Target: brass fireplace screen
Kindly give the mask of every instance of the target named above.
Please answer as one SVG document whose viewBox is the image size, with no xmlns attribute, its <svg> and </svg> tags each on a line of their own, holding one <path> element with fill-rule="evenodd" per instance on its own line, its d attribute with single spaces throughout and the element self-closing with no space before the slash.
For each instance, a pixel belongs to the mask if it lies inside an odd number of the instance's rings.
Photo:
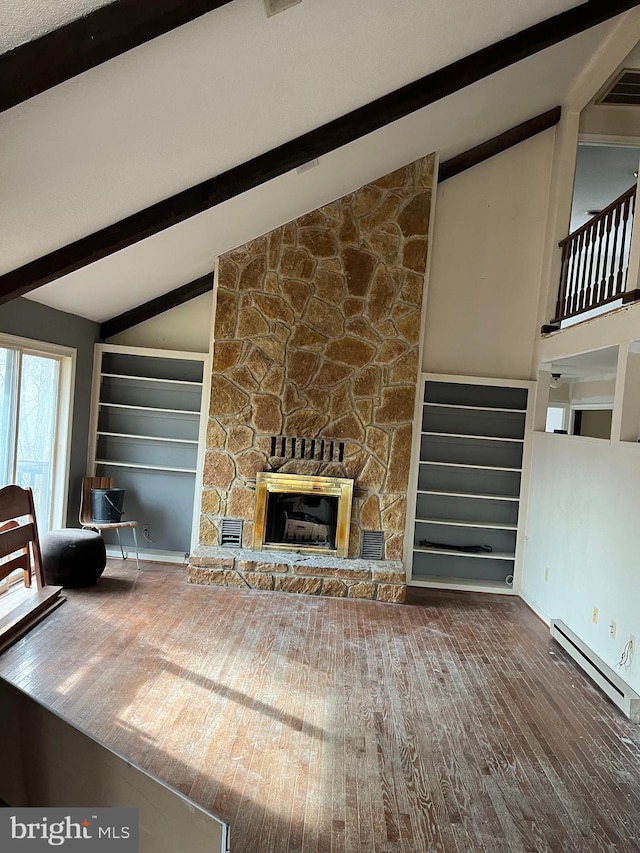
<svg viewBox="0 0 640 853">
<path fill-rule="evenodd" d="M 279 550 L 347 557 L 348 553 L 350 523 L 353 494 L 353 479 L 260 472 L 256 478 L 256 495 L 253 537 L 253 550 Z"/>
</svg>

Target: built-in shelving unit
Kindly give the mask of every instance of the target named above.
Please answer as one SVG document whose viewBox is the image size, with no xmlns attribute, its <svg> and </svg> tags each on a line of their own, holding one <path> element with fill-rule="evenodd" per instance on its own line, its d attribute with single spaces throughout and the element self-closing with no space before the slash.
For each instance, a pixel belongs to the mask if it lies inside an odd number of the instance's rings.
<svg viewBox="0 0 640 853">
<path fill-rule="evenodd" d="M 119 487 L 125 488 L 125 515 L 149 530 L 146 550 L 185 554 L 193 544 L 194 501 L 199 455 L 206 355 L 103 345 L 96 347 L 96 364 L 94 378 L 93 446 L 88 470 L 100 476 L 112 476 Z"/>
<path fill-rule="evenodd" d="M 415 449 L 413 515 L 410 519 L 412 543 L 408 561 L 410 565 L 409 582 L 416 585 L 509 591 L 513 585 L 516 568 L 519 511 L 529 387 L 529 382 L 502 383 L 496 380 L 425 375 L 423 379 L 421 426 Z"/>
</svg>

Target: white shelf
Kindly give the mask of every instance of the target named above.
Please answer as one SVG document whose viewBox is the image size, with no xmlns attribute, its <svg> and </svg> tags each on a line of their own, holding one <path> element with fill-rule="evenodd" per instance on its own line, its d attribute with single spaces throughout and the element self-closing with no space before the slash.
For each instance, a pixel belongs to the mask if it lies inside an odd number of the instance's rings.
<svg viewBox="0 0 640 853">
<path fill-rule="evenodd" d="M 519 502 L 519 496 L 507 495 L 497 495 L 482 493 L 477 493 L 461 492 L 442 490 L 430 490 L 418 489 L 416 494 L 423 494 L 441 496 L 488 500 L 493 500 L 515 502 Z"/>
<path fill-rule="evenodd" d="M 425 460 L 420 460 L 419 465 L 432 465 L 444 467 L 451 467 L 478 470 L 496 471 L 516 473 L 521 472 L 521 468 L 490 466 L 478 465 L 463 463 L 444 462 Z"/>
<path fill-rule="evenodd" d="M 423 431 L 420 433 L 424 436 L 435 437 L 443 437 L 461 439 L 467 439 L 482 440 L 502 442 L 518 443 L 523 444 L 525 439 L 513 438 L 509 438 L 471 434 Z"/>
<path fill-rule="evenodd" d="M 526 411 L 522 409 L 501 408 L 495 407 L 488 407 L 464 405 L 429 402 L 424 402 L 424 407 L 444 408 L 448 409 L 463 410 L 478 412 L 489 412 L 514 413 L 526 415 Z"/>
<path fill-rule="evenodd" d="M 440 547 L 407 543 L 408 581 L 409 585 L 491 592 L 512 593 L 512 585 L 505 582 L 516 572 L 518 513 L 530 405 L 530 384 L 475 377 L 423 374 L 420 434 L 416 435 L 413 480 L 416 497 L 410 518 L 413 542 L 440 542 Z M 477 544 L 493 547 L 493 551 L 465 551 L 463 546 Z"/>
<path fill-rule="evenodd" d="M 194 439 L 189 439 L 171 438 L 145 435 L 118 433 L 114 432 L 98 431 L 98 436 L 103 436 L 110 437 L 149 441 L 154 441 L 164 443 L 173 443 L 193 445 L 198 446 L 198 441 Z"/>
<path fill-rule="evenodd" d="M 455 526 L 486 529 L 492 529 L 516 531 L 518 525 L 496 522 L 464 521 L 453 519 L 422 518 L 416 517 L 415 523 L 425 523 L 449 526 Z"/>
<path fill-rule="evenodd" d="M 190 415 L 199 417 L 200 413 L 199 411 L 189 410 L 184 410 L 165 408 L 141 406 L 100 401 L 99 402 L 99 407 L 106 407 L 117 408 L 149 412 L 156 412 L 168 414 Z"/>
<path fill-rule="evenodd" d="M 464 578 L 449 578 L 443 581 L 439 576 L 417 575 L 410 580 L 409 586 L 413 587 L 463 591 L 476 592 L 489 592 L 510 595 L 514 595 L 513 585 L 502 581 L 480 580 L 475 580 Z"/>
<path fill-rule="evenodd" d="M 506 552 L 479 552 L 481 553 L 463 551 L 446 549 L 442 548 L 414 546 L 412 550 L 416 553 L 429 553 L 434 554 L 478 559 L 507 560 L 515 560 L 515 554 Z"/>
<path fill-rule="evenodd" d="M 193 468 L 176 467 L 151 465 L 136 463 L 120 462 L 111 460 L 96 459 L 94 464 L 112 467 L 117 467 L 133 469 L 140 469 L 167 472 L 195 474 L 197 469 Z"/>
<path fill-rule="evenodd" d="M 184 385 L 202 388 L 203 383 L 193 380 L 179 380 L 144 376 L 140 376 L 128 374 L 120 374 L 105 372 L 101 373 L 101 377 L 138 381 L 143 381 L 176 385 Z"/>
</svg>

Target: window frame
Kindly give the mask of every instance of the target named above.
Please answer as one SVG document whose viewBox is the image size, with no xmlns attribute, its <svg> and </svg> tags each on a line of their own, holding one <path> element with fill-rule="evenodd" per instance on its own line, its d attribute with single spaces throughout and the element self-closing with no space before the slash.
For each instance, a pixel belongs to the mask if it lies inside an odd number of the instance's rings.
<svg viewBox="0 0 640 853">
<path fill-rule="evenodd" d="M 45 520 L 38 519 L 39 529 L 52 529 L 65 526 L 68 503 L 71 446 L 77 353 L 77 349 L 48 342 L 11 335 L 0 332 L 0 348 L 20 351 L 22 355 L 42 356 L 57 359 L 59 366 L 59 375 L 52 462 L 53 469 L 51 503 L 49 518 Z"/>
</svg>

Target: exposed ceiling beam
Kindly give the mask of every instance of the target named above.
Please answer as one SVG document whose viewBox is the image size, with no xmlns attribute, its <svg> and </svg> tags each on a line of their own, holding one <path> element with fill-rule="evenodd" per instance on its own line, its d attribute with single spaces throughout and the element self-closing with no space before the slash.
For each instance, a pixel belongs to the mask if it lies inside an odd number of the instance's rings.
<svg viewBox="0 0 640 853">
<path fill-rule="evenodd" d="M 524 122 L 489 140 L 440 164 L 438 176 L 438 183 L 440 184 L 452 177 L 499 154 L 520 143 L 558 124 L 561 116 L 561 107 L 558 106 L 546 112 Z"/>
<path fill-rule="evenodd" d="M 546 48 L 577 34 L 640 4 L 640 0 L 590 0 L 588 2 L 544 21 L 477 52 L 244 163 L 128 217 L 0 276 L 0 304 L 30 291 L 112 254 L 345 145 Z"/>
<path fill-rule="evenodd" d="M 212 290 L 214 281 L 214 274 L 210 273 L 149 301 L 139 306 L 102 323 L 100 327 L 100 336 L 103 341 L 117 334 L 189 301 L 194 298 Z"/>
<path fill-rule="evenodd" d="M 51 32 L 0 55 L 0 112 L 7 109 L 100 64 L 189 22 L 232 1 L 224 0 L 116 0 Z"/>
</svg>

